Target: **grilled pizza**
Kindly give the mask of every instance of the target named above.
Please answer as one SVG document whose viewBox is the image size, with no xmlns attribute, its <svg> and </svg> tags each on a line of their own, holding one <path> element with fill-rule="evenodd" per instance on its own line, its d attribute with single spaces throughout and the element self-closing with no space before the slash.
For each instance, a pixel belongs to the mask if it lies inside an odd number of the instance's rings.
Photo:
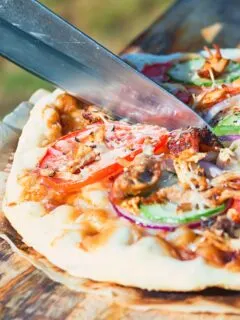
<svg viewBox="0 0 240 320">
<path fill-rule="evenodd" d="M 5 215 L 27 244 L 44 256 L 53 264 L 72 276 L 136 287 L 149 290 L 170 291 L 195 291 L 210 287 L 240 290 L 240 176 L 239 165 L 240 143 L 239 136 L 240 88 L 240 55 L 239 50 L 220 50 L 217 48 L 196 54 L 177 54 L 166 56 L 157 56 L 141 54 L 126 55 L 122 58 L 193 108 L 213 126 L 213 131 L 191 127 L 180 130 L 169 131 L 162 127 L 144 124 L 130 124 L 125 121 L 117 120 L 95 107 L 81 102 L 61 90 L 56 90 L 36 103 L 19 140 L 7 186 L 3 208 Z"/>
</svg>

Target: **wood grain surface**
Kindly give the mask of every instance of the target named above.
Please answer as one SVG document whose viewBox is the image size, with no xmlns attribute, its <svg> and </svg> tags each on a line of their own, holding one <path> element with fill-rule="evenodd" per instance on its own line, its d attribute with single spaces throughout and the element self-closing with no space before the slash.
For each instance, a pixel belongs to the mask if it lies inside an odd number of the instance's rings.
<svg viewBox="0 0 240 320">
<path fill-rule="evenodd" d="M 0 319 L 23 319 L 46 320 L 65 319 L 70 320 L 78 319 L 95 320 L 146 319 L 176 320 L 215 319 L 225 319 L 225 316 L 206 314 L 200 316 L 195 314 L 171 314 L 154 310 L 145 312 L 126 309 L 107 300 L 96 296 L 75 292 L 49 279 L 40 271 L 36 269 L 28 262 L 13 252 L 4 240 L 0 240 Z M 237 47 L 239 43 L 240 0 L 178 0 L 175 5 L 138 38 L 134 40 L 124 52 L 131 51 L 144 51 L 152 53 L 183 51 L 193 51 L 201 49 L 204 44 L 218 43 L 221 47 Z M 232 315 L 226 319 L 239 319 L 239 316 Z"/>
</svg>

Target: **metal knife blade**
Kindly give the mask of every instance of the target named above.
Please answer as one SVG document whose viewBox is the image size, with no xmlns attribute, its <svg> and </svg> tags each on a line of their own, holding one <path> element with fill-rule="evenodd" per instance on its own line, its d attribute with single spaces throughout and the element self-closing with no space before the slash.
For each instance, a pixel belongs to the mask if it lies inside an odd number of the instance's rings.
<svg viewBox="0 0 240 320">
<path fill-rule="evenodd" d="M 127 119 L 133 122 L 140 122 L 161 125 L 171 130 L 191 126 L 202 128 L 208 126 L 198 115 L 172 95 L 131 67 L 109 51 L 42 5 L 38 1 L 30 0 L 2 0 L 0 4 L 0 54 L 10 60 L 29 71 L 63 89 L 76 97 L 105 108 L 116 116 Z"/>
</svg>

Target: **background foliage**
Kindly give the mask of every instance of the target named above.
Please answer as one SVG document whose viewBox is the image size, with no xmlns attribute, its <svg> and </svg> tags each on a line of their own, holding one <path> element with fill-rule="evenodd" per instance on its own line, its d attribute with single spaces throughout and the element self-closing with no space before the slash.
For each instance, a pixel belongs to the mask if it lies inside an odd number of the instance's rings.
<svg viewBox="0 0 240 320">
<path fill-rule="evenodd" d="M 62 16 L 108 48 L 116 53 L 122 49 L 136 36 L 153 22 L 168 7 L 172 0 L 39 0 L 44 4 Z M 0 58 L 0 117 L 8 112 L 20 102 L 27 99 L 35 89 L 41 88 L 51 88 L 47 83 L 31 75 L 10 63 Z"/>
</svg>

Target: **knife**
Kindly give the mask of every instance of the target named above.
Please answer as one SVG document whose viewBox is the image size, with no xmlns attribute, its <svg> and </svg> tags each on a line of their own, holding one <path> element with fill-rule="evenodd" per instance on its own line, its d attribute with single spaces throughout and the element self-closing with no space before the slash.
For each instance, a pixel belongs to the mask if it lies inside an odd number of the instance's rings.
<svg viewBox="0 0 240 320">
<path fill-rule="evenodd" d="M 125 118 L 132 122 L 137 122 L 155 124 L 163 126 L 170 130 L 192 126 L 202 128 L 208 126 L 200 117 L 187 106 L 165 90 L 133 68 L 112 53 L 38 2 L 33 0 L 1 0 L 0 5 L 0 54 L 23 68 L 61 88 L 72 95 L 87 102 L 100 106 L 119 118 Z"/>
</svg>

